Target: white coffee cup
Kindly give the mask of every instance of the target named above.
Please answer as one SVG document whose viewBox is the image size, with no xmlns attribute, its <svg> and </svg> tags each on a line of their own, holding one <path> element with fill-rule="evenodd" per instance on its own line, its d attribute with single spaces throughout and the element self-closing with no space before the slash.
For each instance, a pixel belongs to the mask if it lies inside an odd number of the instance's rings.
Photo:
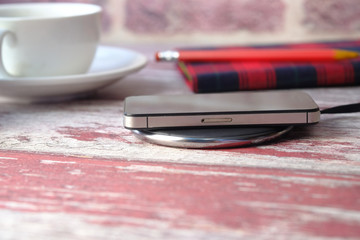
<svg viewBox="0 0 360 240">
<path fill-rule="evenodd" d="M 0 75 L 8 77 L 37 77 L 50 76 L 69 75 L 85 73 L 89 69 L 95 54 L 100 39 L 101 11 L 101 7 L 96 5 L 77 3 L 27 3 L 23 4 L 4 4 L 0 5 Z"/>
</svg>

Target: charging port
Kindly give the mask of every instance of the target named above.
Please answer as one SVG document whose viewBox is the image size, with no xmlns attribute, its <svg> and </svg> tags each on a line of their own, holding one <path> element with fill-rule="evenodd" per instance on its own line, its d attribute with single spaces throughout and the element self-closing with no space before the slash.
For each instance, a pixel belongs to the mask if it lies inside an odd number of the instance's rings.
<svg viewBox="0 0 360 240">
<path fill-rule="evenodd" d="M 232 122 L 232 118 L 205 118 L 200 121 L 205 124 L 210 123 L 208 124 L 215 123 L 228 123 Z"/>
</svg>

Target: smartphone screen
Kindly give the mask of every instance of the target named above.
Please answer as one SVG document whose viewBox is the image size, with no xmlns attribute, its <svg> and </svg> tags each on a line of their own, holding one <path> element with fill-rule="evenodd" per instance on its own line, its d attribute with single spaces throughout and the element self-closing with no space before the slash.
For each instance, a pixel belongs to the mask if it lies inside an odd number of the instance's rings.
<svg viewBox="0 0 360 240">
<path fill-rule="evenodd" d="M 317 123 L 320 119 L 320 113 L 319 108 L 312 98 L 306 93 L 299 91 L 261 91 L 257 92 L 247 92 L 204 94 L 170 95 L 134 96 L 125 99 L 124 108 L 124 127 L 130 129 L 147 129 L 170 128 L 195 127 L 222 126 L 229 126 L 260 125 L 264 126 L 271 125 L 287 125 L 310 124 Z"/>
</svg>

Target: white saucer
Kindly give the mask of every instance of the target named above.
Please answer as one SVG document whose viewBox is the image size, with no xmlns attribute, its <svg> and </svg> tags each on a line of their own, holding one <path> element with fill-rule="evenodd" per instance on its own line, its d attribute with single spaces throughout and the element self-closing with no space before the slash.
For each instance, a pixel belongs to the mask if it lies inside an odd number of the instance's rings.
<svg viewBox="0 0 360 240">
<path fill-rule="evenodd" d="M 146 65 L 147 61 L 146 56 L 130 50 L 115 47 L 105 46 L 99 46 L 93 63 L 88 73 L 76 75 L 49 77 L 39 77 L 7 78 L 0 75 L 0 96 L 8 97 L 18 99 L 22 99 L 34 101 L 40 101 L 56 99 L 63 99 L 72 98 L 88 94 L 115 82 L 119 80 L 123 77 L 131 73 L 138 71 Z"/>
</svg>

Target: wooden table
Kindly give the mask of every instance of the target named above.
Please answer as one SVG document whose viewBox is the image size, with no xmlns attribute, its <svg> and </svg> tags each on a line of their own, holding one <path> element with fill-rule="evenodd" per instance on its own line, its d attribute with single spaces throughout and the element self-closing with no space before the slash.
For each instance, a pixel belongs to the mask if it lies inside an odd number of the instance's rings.
<svg viewBox="0 0 360 240">
<path fill-rule="evenodd" d="M 304 128 L 295 128 L 288 135 L 270 144 L 250 147 L 215 150 L 194 150 L 170 148 L 148 144 L 137 139 L 122 125 L 123 100 L 126 96 L 150 94 L 175 94 L 189 92 L 182 78 L 172 64 L 150 62 L 146 68 L 100 91 L 90 98 L 65 102 L 44 104 L 29 104 L 2 100 L 0 114 L 0 239 L 208 239 L 360 239 L 360 113 L 323 116 L 319 124 Z M 315 100 L 321 108 L 360 101 L 360 87 L 338 87 L 332 88 L 305 89 Z M 134 48 L 151 57 L 156 49 L 151 47 Z"/>
</svg>

